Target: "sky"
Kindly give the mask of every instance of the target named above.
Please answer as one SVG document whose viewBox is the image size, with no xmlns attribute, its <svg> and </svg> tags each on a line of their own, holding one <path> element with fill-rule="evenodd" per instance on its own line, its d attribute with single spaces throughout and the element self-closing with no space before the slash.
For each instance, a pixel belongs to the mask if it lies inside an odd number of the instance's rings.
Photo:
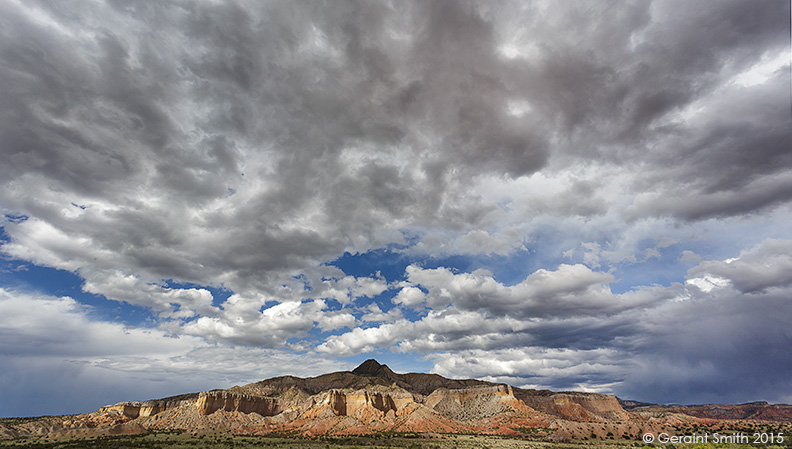
<svg viewBox="0 0 792 449">
<path fill-rule="evenodd" d="M 786 1 L 365 1 L 76 1 L 8 0 L 0 2 L 0 400 L 0 417 L 89 412 L 108 404 L 239 385 L 279 375 L 311 376 L 352 368 L 371 357 L 399 372 L 431 372 L 454 378 L 477 378 L 521 387 L 610 393 L 626 399 L 663 403 L 737 403 L 761 400 L 792 403 L 792 121 L 790 65 L 790 2 Z"/>
</svg>

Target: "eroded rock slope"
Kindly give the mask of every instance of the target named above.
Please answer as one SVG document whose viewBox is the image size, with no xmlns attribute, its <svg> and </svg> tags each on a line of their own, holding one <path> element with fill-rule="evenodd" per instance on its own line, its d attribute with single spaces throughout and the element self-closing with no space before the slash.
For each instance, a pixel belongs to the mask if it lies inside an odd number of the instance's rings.
<svg viewBox="0 0 792 449">
<path fill-rule="evenodd" d="M 278 377 L 225 390 L 214 390 L 142 402 L 124 402 L 104 407 L 92 413 L 62 417 L 0 422 L 0 438 L 27 435 L 96 435 L 112 433 L 136 433 L 154 430 L 181 430 L 195 432 L 225 431 L 251 433 L 285 432 L 306 435 L 331 434 L 360 434 L 380 432 L 466 432 L 512 434 L 524 432 L 528 429 L 543 429 L 549 437 L 615 431 L 630 435 L 645 431 L 648 424 L 664 423 L 662 417 L 685 416 L 695 421 L 697 416 L 710 417 L 716 409 L 658 410 L 642 406 L 638 412 L 627 412 L 616 397 L 602 394 L 523 389 L 477 380 L 448 379 L 438 375 L 417 373 L 399 374 L 373 360 L 368 360 L 352 371 L 332 373 L 312 378 Z M 784 415 L 785 408 L 769 408 L 756 404 L 729 412 L 719 411 L 720 415 L 759 416 Z"/>
</svg>

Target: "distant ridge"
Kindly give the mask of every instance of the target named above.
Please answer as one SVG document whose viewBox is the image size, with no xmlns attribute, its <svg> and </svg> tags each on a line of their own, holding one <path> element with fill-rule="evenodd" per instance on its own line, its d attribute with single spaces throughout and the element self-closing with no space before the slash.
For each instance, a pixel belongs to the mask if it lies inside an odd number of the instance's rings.
<svg viewBox="0 0 792 449">
<path fill-rule="evenodd" d="M 304 436 L 366 434 L 385 432 L 432 433 L 476 433 L 510 435 L 553 441 L 619 435 L 623 438 L 639 438 L 645 432 L 674 429 L 677 433 L 703 425 L 730 428 L 740 421 L 781 423 L 788 428 L 792 420 L 792 406 L 767 404 L 761 402 L 732 406 L 665 406 L 622 400 L 607 394 L 524 389 L 475 379 L 450 379 L 436 374 L 414 373 L 399 374 L 370 358 L 351 371 L 336 372 L 314 377 L 281 376 L 231 388 L 184 394 L 156 400 L 125 402 L 103 407 L 96 412 L 70 416 L 34 418 L 22 420 L 0 420 L 0 438 L 13 438 L 27 435 L 80 436 L 172 430 L 200 433 L 211 432 L 229 432 L 254 434 L 285 433 Z"/>
</svg>

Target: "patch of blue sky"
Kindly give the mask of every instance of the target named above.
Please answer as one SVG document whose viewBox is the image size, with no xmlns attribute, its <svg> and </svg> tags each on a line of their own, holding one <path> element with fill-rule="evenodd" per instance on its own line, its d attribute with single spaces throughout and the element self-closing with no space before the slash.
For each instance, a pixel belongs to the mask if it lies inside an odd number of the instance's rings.
<svg viewBox="0 0 792 449">
<path fill-rule="evenodd" d="M 422 308 L 416 309 L 402 307 L 401 310 L 403 317 L 408 320 L 414 322 L 419 321 L 427 315 L 427 310 Z"/>
<path fill-rule="evenodd" d="M 545 251 L 538 248 L 539 244 L 526 245 L 525 249 L 517 250 L 507 255 L 490 254 L 486 255 L 469 255 L 427 259 L 421 264 L 423 268 L 434 268 L 445 267 L 460 272 L 472 272 L 478 269 L 485 269 L 491 272 L 494 279 L 508 287 L 524 281 L 527 276 L 542 268 L 554 269 L 562 263 L 570 262 L 561 256 L 553 256 L 552 251 Z"/>
<path fill-rule="evenodd" d="M 296 280 L 300 280 L 303 282 L 303 286 L 304 290 L 309 291 L 313 290 L 305 274 L 298 274 L 300 275 L 295 275 L 291 277 Z M 286 287 L 286 285 L 283 286 Z"/>
<path fill-rule="evenodd" d="M 342 309 L 345 307 L 344 304 L 335 298 L 314 298 L 311 300 L 323 300 L 325 303 L 325 310 L 330 311 L 337 311 Z"/>
<path fill-rule="evenodd" d="M 582 263 L 584 251 L 579 249 L 570 257 L 564 255 L 564 247 L 569 244 L 556 236 L 552 230 L 535 234 L 531 242 L 525 244 L 524 249 L 517 250 L 507 255 L 486 254 L 470 255 L 454 255 L 443 257 L 423 257 L 396 251 L 390 248 L 382 248 L 364 253 L 353 254 L 347 253 L 328 264 L 342 269 L 347 275 L 362 276 L 375 276 L 378 271 L 390 282 L 405 280 L 405 268 L 414 263 L 425 269 L 446 268 L 456 272 L 471 272 L 481 268 L 491 271 L 495 280 L 507 286 L 518 284 L 535 271 L 543 268 L 553 270 L 562 264 Z M 610 286 L 614 293 L 623 293 L 642 286 L 667 285 L 685 281 L 687 270 L 697 264 L 695 259 L 682 260 L 682 252 L 686 250 L 712 258 L 734 257 L 738 254 L 723 253 L 723 242 L 697 240 L 674 244 L 661 248 L 655 248 L 657 241 L 648 239 L 639 243 L 637 255 L 641 257 L 636 261 L 626 261 L 610 264 L 591 268 L 597 270 L 610 271 L 616 279 Z M 393 307 L 391 299 L 398 293 L 398 289 L 390 289 L 372 299 L 359 298 L 357 305 L 365 305 L 375 302 L 384 313 Z M 422 318 L 423 312 L 403 309 L 404 317 L 413 321 Z M 657 251 L 654 257 L 646 257 L 646 251 L 653 248 Z M 608 243 L 604 241 L 599 244 L 604 248 L 608 248 Z"/>
<path fill-rule="evenodd" d="M 368 297 L 364 296 L 357 299 L 356 303 L 360 305 L 361 304 L 368 305 L 374 303 L 378 305 L 383 311 L 387 311 L 389 309 L 393 306 L 392 298 L 398 293 L 399 289 L 398 287 L 394 287 L 386 290 L 379 294 L 372 297 Z"/>
<path fill-rule="evenodd" d="M 767 217 L 760 215 L 729 220 L 723 220 L 711 219 L 701 224 L 699 232 L 700 236 L 695 248 L 689 248 L 701 255 L 706 260 L 722 260 L 727 258 L 738 257 L 741 251 L 752 248 L 769 237 L 777 239 L 792 239 L 792 228 L 789 224 L 792 217 L 792 209 L 787 208 Z"/>
<path fill-rule="evenodd" d="M 218 287 L 198 284 L 194 283 L 177 281 L 172 279 L 168 279 L 163 282 L 163 287 L 174 289 L 201 289 L 209 291 L 212 295 L 212 305 L 221 309 L 223 309 L 222 305 L 234 292 L 223 286 Z"/>
<path fill-rule="evenodd" d="M 342 270 L 345 274 L 357 277 L 376 277 L 378 272 L 389 283 L 405 279 L 405 271 L 407 266 L 414 262 L 412 259 L 403 254 L 396 252 L 394 248 L 390 246 L 373 250 L 363 253 L 353 253 L 346 252 L 340 257 L 332 261 L 327 263 L 327 265 L 334 266 Z"/>
<path fill-rule="evenodd" d="M 610 284 L 613 293 L 622 293 L 636 287 L 656 284 L 666 286 L 676 282 L 683 283 L 687 280 L 687 271 L 698 264 L 699 260 L 723 260 L 736 257 L 747 248 L 752 248 L 770 236 L 777 238 L 792 238 L 792 228 L 789 227 L 784 214 L 778 214 L 769 219 L 760 220 L 754 217 L 728 221 L 712 219 L 696 225 L 690 239 L 657 249 L 659 256 L 646 258 L 646 250 L 655 246 L 656 241 L 648 240 L 640 242 L 636 256 L 642 256 L 637 262 L 627 261 L 616 264 L 612 267 L 616 282 Z M 683 251 L 691 251 L 690 257 L 684 257 Z"/>
<path fill-rule="evenodd" d="M 315 327 L 308 332 L 309 336 L 307 339 L 302 336 L 296 336 L 288 337 L 285 342 L 288 346 L 302 345 L 307 341 L 305 340 L 312 341 L 313 339 L 311 333 L 318 328 Z"/>
<path fill-rule="evenodd" d="M 29 218 L 27 215 L 21 214 L 4 214 L 4 218 L 8 221 L 12 223 L 21 223 L 25 221 Z M 3 240 L 9 240 L 5 234 L 4 228 L 0 227 L 2 236 L 4 236 Z"/>
<path fill-rule="evenodd" d="M 684 283 L 687 270 L 697 263 L 695 261 L 686 261 L 681 259 L 683 249 L 681 244 L 674 244 L 663 248 L 655 248 L 653 252 L 654 256 L 643 259 L 636 262 L 623 262 L 616 265 L 612 272 L 616 280 L 609 284 L 612 292 L 618 294 L 624 293 L 638 287 L 655 285 L 668 286 L 674 283 Z M 644 251 L 654 248 L 655 241 L 641 242 L 640 249 Z"/>
<path fill-rule="evenodd" d="M 380 364 L 387 365 L 393 371 L 400 374 L 415 372 L 426 373 L 430 371 L 433 367 L 433 363 L 427 359 L 418 357 L 414 354 L 410 353 L 403 353 L 386 348 L 375 351 L 363 353 L 354 356 L 344 357 L 336 357 L 336 359 L 349 363 L 352 369 L 368 359 L 376 359 Z"/>
<path fill-rule="evenodd" d="M 486 254 L 483 247 L 482 254 L 468 255 L 451 255 L 440 257 L 434 257 L 411 254 L 399 251 L 402 247 L 385 247 L 362 253 L 348 253 L 326 264 L 340 268 L 345 274 L 360 277 L 375 277 L 378 272 L 390 283 L 406 280 L 406 268 L 410 265 L 415 264 L 425 269 L 446 268 L 458 273 L 474 271 L 478 269 L 488 269 L 495 279 L 507 286 L 519 283 L 536 270 L 550 266 L 555 267 L 562 263 L 569 263 L 569 260 L 562 256 L 561 251 L 556 249 L 557 243 L 551 243 L 552 248 L 544 248 L 548 242 L 556 242 L 551 237 L 541 236 L 534 243 L 526 244 L 524 249 L 516 250 L 508 255 Z"/>
<path fill-rule="evenodd" d="M 148 326 L 156 319 L 149 309 L 143 307 L 131 305 L 127 303 L 110 300 L 103 296 L 90 293 L 82 290 L 83 280 L 75 273 L 48 267 L 39 266 L 17 259 L 0 259 L 0 287 L 15 291 L 43 294 L 56 297 L 68 296 L 82 304 L 90 306 L 92 315 L 101 320 L 119 322 L 127 325 L 138 326 Z"/>
<path fill-rule="evenodd" d="M 362 297 L 357 299 L 355 303 L 360 309 L 354 315 L 360 317 L 370 312 L 366 308 L 373 303 L 376 304 L 383 313 L 387 313 L 397 306 L 393 302 L 393 298 L 399 293 L 400 288 L 396 287 L 387 290 L 372 298 Z M 403 317 L 411 321 L 418 321 L 426 315 L 426 311 L 422 309 L 414 309 L 402 307 L 400 309 Z"/>
</svg>

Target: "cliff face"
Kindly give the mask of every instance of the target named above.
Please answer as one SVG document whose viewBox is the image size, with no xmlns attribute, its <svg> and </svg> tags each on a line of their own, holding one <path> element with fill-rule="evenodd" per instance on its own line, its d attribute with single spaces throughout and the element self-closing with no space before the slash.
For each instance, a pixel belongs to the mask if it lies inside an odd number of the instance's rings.
<svg viewBox="0 0 792 449">
<path fill-rule="evenodd" d="M 340 416 L 353 416 L 361 411 L 372 412 L 380 412 L 384 417 L 390 410 L 395 415 L 396 411 L 405 405 L 414 402 L 413 396 L 408 393 L 394 392 L 390 393 L 374 392 L 363 390 L 359 390 L 347 393 L 335 390 L 331 394 L 334 412 Z"/>
<path fill-rule="evenodd" d="M 428 407 L 433 408 L 442 401 L 448 402 L 449 399 L 461 405 L 474 398 L 484 395 L 491 395 L 501 400 L 509 401 L 516 400 L 513 394 L 512 387 L 507 385 L 496 385 L 492 386 L 475 386 L 467 388 L 457 389 L 450 389 L 440 388 L 432 392 L 426 399 L 424 403 Z"/>
<path fill-rule="evenodd" d="M 233 411 L 244 413 L 256 413 L 262 416 L 273 416 L 279 414 L 282 410 L 279 405 L 278 400 L 274 398 L 237 394 L 225 391 L 212 391 L 200 393 L 194 404 L 200 414 L 207 415 L 214 413 L 218 410 Z"/>
<path fill-rule="evenodd" d="M 309 435 L 328 434 L 359 434 L 389 431 L 400 432 L 469 432 L 511 434 L 527 428 L 545 429 L 547 435 L 605 436 L 606 433 L 639 435 L 649 426 L 668 425 L 706 419 L 752 419 L 792 422 L 792 406 L 755 403 L 736 406 L 664 406 L 636 407 L 628 414 L 615 396 L 589 393 L 530 390 L 476 380 L 454 380 L 431 374 L 398 374 L 371 359 L 351 372 L 338 372 L 312 378 L 279 377 L 225 390 L 215 390 L 149 401 L 121 403 L 104 407 L 94 413 L 64 417 L 51 417 L 19 424 L 0 423 L 0 438 L 34 434 L 64 435 L 85 435 L 177 429 L 201 432 L 229 431 L 250 433 L 293 432 Z"/>
<path fill-rule="evenodd" d="M 127 417 L 134 419 L 140 417 L 145 417 L 155 415 L 163 411 L 180 407 L 184 405 L 193 403 L 200 394 L 188 394 L 163 399 L 137 402 L 124 402 L 113 405 L 103 407 L 99 409 L 99 413 L 119 413 Z"/>
<path fill-rule="evenodd" d="M 593 393 L 580 393 L 576 392 L 558 393 L 531 390 L 515 389 L 520 400 L 530 407 L 571 421 L 607 421 L 611 420 L 628 421 L 631 416 L 622 408 L 616 396 Z"/>
<path fill-rule="evenodd" d="M 262 428 L 279 424 L 280 429 L 297 428 L 309 433 L 325 432 L 332 428 L 334 433 L 368 433 L 374 431 L 434 431 L 453 432 L 474 427 L 504 416 L 536 416 L 540 414 L 516 398 L 512 387 L 473 380 L 455 380 L 427 374 L 396 374 L 386 366 L 370 360 L 351 372 L 334 373 L 313 378 L 280 377 L 226 390 L 216 390 L 158 401 L 126 402 L 99 409 L 100 414 L 117 414 L 147 425 L 162 426 L 164 421 L 176 427 L 202 421 L 201 415 L 215 421 L 215 414 L 222 413 L 248 423 L 251 419 L 260 423 Z"/>
</svg>

